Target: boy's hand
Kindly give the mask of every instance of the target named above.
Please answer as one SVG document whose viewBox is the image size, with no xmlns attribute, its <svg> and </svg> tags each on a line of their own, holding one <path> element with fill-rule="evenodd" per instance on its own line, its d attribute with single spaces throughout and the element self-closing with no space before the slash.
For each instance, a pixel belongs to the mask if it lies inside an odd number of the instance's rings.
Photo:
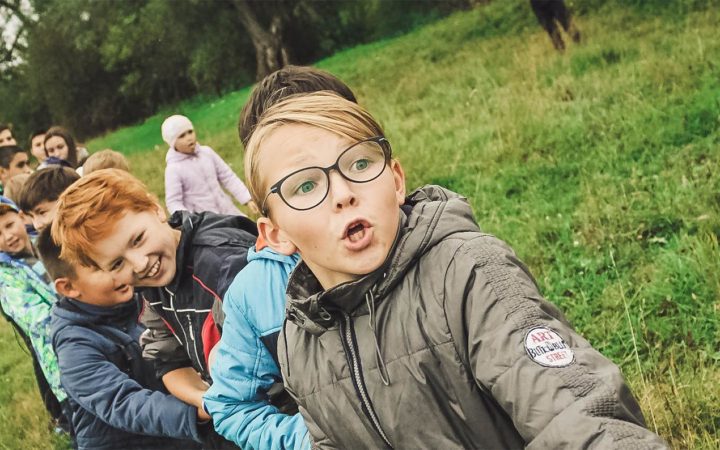
<svg viewBox="0 0 720 450">
<path fill-rule="evenodd" d="M 199 407 L 198 410 L 197 416 L 198 422 L 205 422 L 210 420 L 211 418 L 204 409 L 203 407 Z"/>
<path fill-rule="evenodd" d="M 169 392 L 174 396 L 184 402 L 197 407 L 200 411 L 202 408 L 202 396 L 209 387 L 202 379 L 198 373 L 192 367 L 185 367 L 168 372 L 162 378 L 163 383 Z"/>
</svg>

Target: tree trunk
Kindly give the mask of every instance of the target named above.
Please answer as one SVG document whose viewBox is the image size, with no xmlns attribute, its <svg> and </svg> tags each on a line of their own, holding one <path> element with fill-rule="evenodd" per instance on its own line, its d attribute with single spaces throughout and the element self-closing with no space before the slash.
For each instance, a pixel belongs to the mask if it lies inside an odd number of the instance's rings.
<svg viewBox="0 0 720 450">
<path fill-rule="evenodd" d="M 233 0 L 238 13 L 239 19 L 248 33 L 253 43 L 255 49 L 257 66 L 256 77 L 259 81 L 267 75 L 289 64 L 289 53 L 282 40 L 283 23 L 282 18 L 279 14 L 274 14 L 268 30 L 263 28 L 249 4 L 247 0 Z"/>
<path fill-rule="evenodd" d="M 15 50 L 25 51 L 25 45 L 20 42 L 26 28 L 32 24 L 32 21 L 22 10 L 21 0 L 0 0 L 0 8 L 5 8 L 9 11 L 2 11 L 5 21 L 2 25 L 4 29 L 13 17 L 19 20 L 20 24 L 16 29 L 11 42 L 5 41 L 4 45 L 0 45 L 0 63 L 10 63 L 13 59 Z"/>
</svg>

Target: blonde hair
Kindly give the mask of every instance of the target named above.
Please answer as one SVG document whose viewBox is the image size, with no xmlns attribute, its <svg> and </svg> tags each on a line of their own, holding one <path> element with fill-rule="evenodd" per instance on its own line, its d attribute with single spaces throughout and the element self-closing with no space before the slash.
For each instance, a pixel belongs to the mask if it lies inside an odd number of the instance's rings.
<svg viewBox="0 0 720 450">
<path fill-rule="evenodd" d="M 129 172 L 129 162 L 122 153 L 109 149 L 104 149 L 88 157 L 83 166 L 83 175 L 87 175 L 94 171 L 104 169 L 113 168 Z"/>
<path fill-rule="evenodd" d="M 284 125 L 297 124 L 312 126 L 334 133 L 352 140 L 357 141 L 377 136 L 385 136 L 382 128 L 378 122 L 362 107 L 335 94 L 327 91 L 321 91 L 312 93 L 293 95 L 269 108 L 262 115 L 246 146 L 245 163 L 245 176 L 251 196 L 257 205 L 261 205 L 264 197 L 264 185 L 260 172 L 261 148 L 264 140 L 277 129 Z"/>
<path fill-rule="evenodd" d="M 4 188 L 4 195 L 8 198 L 17 203 L 20 196 L 20 193 L 23 187 L 30 176 L 30 173 L 22 173 L 14 176 L 7 182 Z"/>
</svg>

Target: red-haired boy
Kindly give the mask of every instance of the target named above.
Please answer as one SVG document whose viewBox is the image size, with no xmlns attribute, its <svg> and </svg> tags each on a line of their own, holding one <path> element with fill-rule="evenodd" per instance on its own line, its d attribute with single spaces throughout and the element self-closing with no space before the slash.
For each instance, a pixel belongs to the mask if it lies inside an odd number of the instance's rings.
<svg viewBox="0 0 720 450">
<path fill-rule="evenodd" d="M 246 264 L 248 248 L 256 242 L 256 225 L 243 216 L 225 216 L 212 213 L 190 213 L 180 210 L 168 220 L 156 199 L 141 182 L 128 173 L 115 169 L 105 169 L 91 173 L 73 185 L 60 197 L 52 230 L 53 239 L 62 244 L 62 258 L 70 262 L 76 261 L 110 272 L 119 281 L 138 287 L 147 304 L 144 320 L 149 329 L 143 336 L 143 355 L 154 361 L 157 375 L 173 395 L 186 402 L 202 408 L 202 396 L 210 381 L 208 358 L 210 351 L 220 337 L 211 310 L 219 302 L 235 276 Z"/>
</svg>

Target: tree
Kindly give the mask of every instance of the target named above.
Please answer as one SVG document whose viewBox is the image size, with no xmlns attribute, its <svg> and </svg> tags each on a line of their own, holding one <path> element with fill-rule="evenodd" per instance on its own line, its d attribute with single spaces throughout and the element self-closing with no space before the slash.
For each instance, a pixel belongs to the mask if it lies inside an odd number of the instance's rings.
<svg viewBox="0 0 720 450">
<path fill-rule="evenodd" d="M 268 27 L 263 27 L 258 19 L 258 15 L 247 0 L 233 0 L 240 21 L 251 38 L 256 54 L 256 76 L 258 80 L 290 63 L 289 51 L 283 39 L 283 34 L 288 8 L 293 6 L 287 1 L 268 2 L 272 11 Z M 253 6 L 258 7 L 257 3 Z"/>
<path fill-rule="evenodd" d="M 26 50 L 24 39 L 26 31 L 34 22 L 30 14 L 27 10 L 28 4 L 23 2 L 23 0 L 0 0 L 0 22 L 1 24 L 3 43 L 0 53 L 0 64 L 2 67 L 16 63 L 17 53 Z"/>
</svg>

